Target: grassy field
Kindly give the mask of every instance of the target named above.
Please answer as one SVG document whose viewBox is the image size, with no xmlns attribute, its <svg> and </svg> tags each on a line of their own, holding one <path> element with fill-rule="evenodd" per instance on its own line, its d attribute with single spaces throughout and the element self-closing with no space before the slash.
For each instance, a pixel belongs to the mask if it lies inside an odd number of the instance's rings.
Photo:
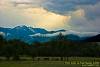
<svg viewBox="0 0 100 67">
<path fill-rule="evenodd" d="M 72 63 L 74 64 L 67 64 L 70 62 L 57 61 L 38 61 L 40 62 L 36 61 L 34 62 L 32 61 L 0 61 L 0 67 L 100 67 L 100 66 L 96 65 L 90 65 L 92 64 L 84 65 L 78 64 Z"/>
<path fill-rule="evenodd" d="M 32 59 L 27 57 L 27 58 L 26 62 L 25 60 L 21 61 L 15 61 L 9 60 L 11 61 L 1 60 L 0 63 L 0 67 L 100 67 L 100 58 L 86 57 L 70 57 L 69 56 L 68 61 L 32 61 Z M 2 59 L 4 58 L 2 57 L 1 57 Z"/>
<path fill-rule="evenodd" d="M 6 61 L 2 61 L 1 63 L 0 61 L 0 67 L 81 67 L 81 65 L 71 64 L 73 65 L 69 64 L 65 64 L 62 62 L 56 62 L 58 61 L 54 62 L 50 63 L 51 62 L 42 62 L 44 61 L 39 62 L 25 61 L 8 61 L 10 62 Z"/>
</svg>

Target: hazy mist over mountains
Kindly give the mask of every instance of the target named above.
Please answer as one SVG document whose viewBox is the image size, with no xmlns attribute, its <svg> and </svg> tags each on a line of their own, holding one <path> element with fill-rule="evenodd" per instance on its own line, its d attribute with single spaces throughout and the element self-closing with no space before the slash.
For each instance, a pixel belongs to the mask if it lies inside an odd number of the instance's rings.
<svg viewBox="0 0 100 67">
<path fill-rule="evenodd" d="M 36 42 L 34 41 L 45 42 L 51 40 L 51 39 L 57 37 L 61 32 L 62 34 L 62 35 L 66 37 L 66 39 L 74 41 L 82 41 L 86 39 L 87 38 L 95 36 L 99 34 L 100 33 L 94 32 L 80 32 L 69 30 L 63 30 L 65 29 L 54 31 L 48 31 L 42 28 L 36 28 L 30 27 L 23 25 L 21 26 L 17 26 L 13 28 L 6 28 L 0 27 L 0 35 L 3 35 L 6 39 L 10 40 L 11 39 L 19 39 L 29 43 Z"/>
</svg>

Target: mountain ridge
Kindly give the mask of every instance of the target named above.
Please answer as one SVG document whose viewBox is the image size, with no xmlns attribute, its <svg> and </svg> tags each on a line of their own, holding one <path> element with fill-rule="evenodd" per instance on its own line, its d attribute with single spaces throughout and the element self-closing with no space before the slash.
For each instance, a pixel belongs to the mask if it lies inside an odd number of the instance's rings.
<svg viewBox="0 0 100 67">
<path fill-rule="evenodd" d="M 4 33 L 5 37 L 5 38 L 9 40 L 10 39 L 20 39 L 27 42 L 31 43 L 35 41 L 44 42 L 48 41 L 54 37 L 59 35 L 59 33 L 61 33 L 65 36 L 70 40 L 77 41 L 85 39 L 93 36 L 97 34 L 96 33 L 94 34 L 93 32 L 94 35 L 86 34 L 87 33 L 83 34 L 82 32 L 82 34 L 79 32 L 68 30 L 70 31 L 66 30 L 62 29 L 63 30 L 52 31 L 48 31 L 42 28 L 37 28 L 29 27 L 24 25 L 22 26 L 17 26 L 13 28 L 6 28 L 0 27 L 0 32 Z M 89 36 L 85 36 L 85 35 L 89 35 Z"/>
<path fill-rule="evenodd" d="M 100 34 L 97 35 L 86 39 L 85 41 L 90 42 L 100 42 Z"/>
</svg>

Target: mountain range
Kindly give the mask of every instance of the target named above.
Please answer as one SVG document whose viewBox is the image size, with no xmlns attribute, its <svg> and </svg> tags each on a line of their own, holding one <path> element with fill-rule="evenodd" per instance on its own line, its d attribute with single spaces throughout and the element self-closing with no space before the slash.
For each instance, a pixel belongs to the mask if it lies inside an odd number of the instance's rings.
<svg viewBox="0 0 100 67">
<path fill-rule="evenodd" d="M 87 38 L 85 41 L 90 42 L 100 42 L 100 34 L 97 35 L 92 37 Z"/>
<path fill-rule="evenodd" d="M 100 41 L 100 35 L 96 32 L 81 32 L 83 33 L 79 32 L 78 32 L 70 30 L 63 30 L 65 29 L 54 31 L 48 31 L 42 28 L 37 28 L 29 27 L 24 25 L 22 26 L 17 26 L 13 28 L 6 28 L 0 27 L 0 35 L 2 35 L 8 40 L 15 39 L 19 39 L 26 42 L 31 43 L 37 41 L 41 42 L 45 42 L 50 40 L 55 37 L 59 35 L 59 33 L 62 33 L 68 40 L 77 41 L 87 41 L 91 42 L 96 41 Z"/>
</svg>

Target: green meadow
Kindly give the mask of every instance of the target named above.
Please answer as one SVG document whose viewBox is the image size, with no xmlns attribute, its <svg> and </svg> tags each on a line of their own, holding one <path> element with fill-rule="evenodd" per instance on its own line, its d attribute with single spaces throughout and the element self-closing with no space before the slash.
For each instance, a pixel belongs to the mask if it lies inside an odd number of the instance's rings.
<svg viewBox="0 0 100 67">
<path fill-rule="evenodd" d="M 32 59 L 27 57 L 26 59 L 28 60 L 23 60 L 15 61 L 11 60 L 7 61 L 3 59 L 3 60 L 0 61 L 0 67 L 100 67 L 100 58 L 86 57 L 68 57 L 68 60 L 64 61 L 65 60 L 61 61 L 53 61 L 41 60 L 37 61 L 39 60 L 32 61 Z M 52 57 L 48 57 L 49 59 Z M 39 57 L 42 58 L 44 57 Z"/>
<path fill-rule="evenodd" d="M 75 64 L 64 64 L 61 60 L 60 62 L 54 61 L 53 62 L 47 61 L 36 62 L 28 61 L 4 61 L 0 62 L 0 67 L 81 67 L 81 65 L 77 64 L 79 65 Z"/>
</svg>

